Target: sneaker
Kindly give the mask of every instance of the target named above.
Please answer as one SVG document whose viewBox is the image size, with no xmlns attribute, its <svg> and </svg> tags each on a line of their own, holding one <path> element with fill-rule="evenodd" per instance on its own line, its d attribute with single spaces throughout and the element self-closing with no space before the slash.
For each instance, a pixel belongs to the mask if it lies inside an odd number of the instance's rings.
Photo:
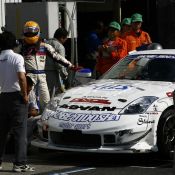
<svg viewBox="0 0 175 175">
<path fill-rule="evenodd" d="M 23 165 L 17 166 L 19 165 L 14 165 L 13 167 L 13 171 L 16 172 L 31 172 L 35 171 L 35 168 L 33 167 L 28 166 L 30 165 Z"/>
<path fill-rule="evenodd" d="M 0 163 L 0 170 L 2 170 L 2 167 Z"/>
</svg>

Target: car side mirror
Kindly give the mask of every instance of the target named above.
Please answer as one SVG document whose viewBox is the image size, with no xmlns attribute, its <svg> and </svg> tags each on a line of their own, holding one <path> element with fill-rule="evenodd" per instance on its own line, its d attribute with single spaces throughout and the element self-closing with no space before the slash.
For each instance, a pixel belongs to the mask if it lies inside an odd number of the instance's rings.
<svg viewBox="0 0 175 175">
<path fill-rule="evenodd" d="M 76 71 L 75 75 L 74 84 L 73 82 L 74 86 L 82 85 L 80 84 L 85 84 L 91 81 L 92 79 L 92 73 L 91 69 L 85 68 L 83 68 L 81 69 L 77 71 Z"/>
</svg>

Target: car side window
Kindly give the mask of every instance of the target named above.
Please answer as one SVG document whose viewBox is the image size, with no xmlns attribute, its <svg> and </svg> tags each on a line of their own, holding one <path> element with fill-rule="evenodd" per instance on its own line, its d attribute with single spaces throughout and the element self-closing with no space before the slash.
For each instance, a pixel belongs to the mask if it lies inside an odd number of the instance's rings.
<svg viewBox="0 0 175 175">
<path fill-rule="evenodd" d="M 175 79 L 175 60 L 173 59 L 162 59 L 158 58 L 160 59 L 155 59 L 149 62 L 148 67 L 148 76 L 150 80 L 155 81 L 174 81 Z"/>
</svg>

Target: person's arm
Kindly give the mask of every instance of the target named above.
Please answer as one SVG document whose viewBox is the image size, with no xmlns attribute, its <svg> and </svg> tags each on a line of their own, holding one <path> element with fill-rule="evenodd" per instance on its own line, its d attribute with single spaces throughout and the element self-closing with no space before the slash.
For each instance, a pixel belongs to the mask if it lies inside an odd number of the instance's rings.
<svg viewBox="0 0 175 175">
<path fill-rule="evenodd" d="M 150 35 L 147 33 L 146 34 L 147 42 L 148 44 L 152 43 Z"/>
<path fill-rule="evenodd" d="M 111 58 L 114 60 L 118 61 L 123 58 L 127 55 L 127 44 L 125 40 L 121 39 L 119 39 L 118 42 L 116 40 L 117 49 L 112 51 L 111 54 Z"/>
<path fill-rule="evenodd" d="M 41 43 L 41 45 L 45 46 L 45 47 L 50 54 L 56 62 L 60 63 L 61 64 L 66 67 L 70 68 L 74 67 L 73 64 L 64 57 L 62 56 L 57 52 L 55 50 L 50 44 L 45 43 Z"/>
<path fill-rule="evenodd" d="M 29 108 L 28 115 L 30 118 L 31 116 L 34 117 L 38 115 L 39 115 L 39 113 L 38 109 L 37 109 L 33 107 L 34 108 Z"/>
<path fill-rule="evenodd" d="M 22 95 L 24 100 L 24 103 L 27 104 L 29 99 L 28 95 L 27 94 L 27 86 L 26 77 L 24 72 L 19 72 L 17 73 L 18 77 L 19 83 L 21 90 Z"/>
</svg>

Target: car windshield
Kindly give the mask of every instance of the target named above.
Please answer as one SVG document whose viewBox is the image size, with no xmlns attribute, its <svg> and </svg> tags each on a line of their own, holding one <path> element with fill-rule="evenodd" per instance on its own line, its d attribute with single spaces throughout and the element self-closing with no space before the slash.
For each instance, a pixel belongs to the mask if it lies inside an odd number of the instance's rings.
<svg viewBox="0 0 175 175">
<path fill-rule="evenodd" d="M 175 81 L 175 55 L 129 55 L 111 68 L 110 70 L 103 75 L 102 79 L 120 79 L 139 80 L 160 81 Z"/>
</svg>

